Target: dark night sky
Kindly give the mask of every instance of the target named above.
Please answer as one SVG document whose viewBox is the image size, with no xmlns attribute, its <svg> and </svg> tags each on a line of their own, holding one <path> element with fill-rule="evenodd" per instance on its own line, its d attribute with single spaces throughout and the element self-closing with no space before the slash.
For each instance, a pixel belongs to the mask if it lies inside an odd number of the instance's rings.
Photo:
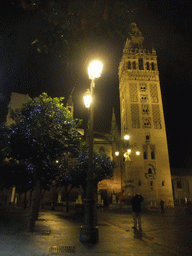
<svg viewBox="0 0 192 256">
<path fill-rule="evenodd" d="M 190 23 L 191 12 L 189 6 L 189 1 L 157 1 L 136 1 L 141 3 L 139 11 L 135 20 L 144 38 L 145 44 L 145 48 L 150 49 L 154 47 L 157 52 L 158 58 L 158 63 L 166 126 L 171 167 L 175 168 L 180 167 L 192 168 L 192 135 L 190 127 L 190 121 L 192 105 L 191 96 L 192 77 L 191 68 L 191 62 L 192 58 L 191 45 L 192 33 Z M 64 96 L 66 100 L 74 87 L 75 117 L 84 118 L 85 111 L 82 99 L 82 95 L 89 86 L 89 81 L 87 73 L 87 68 L 90 58 L 90 53 L 86 53 L 82 58 L 82 63 L 78 69 L 66 69 L 65 64 L 61 65 L 56 56 L 49 55 L 41 57 L 34 57 L 30 48 L 31 39 L 29 34 L 24 33 L 25 29 L 33 20 L 27 21 L 22 19 L 22 17 L 17 17 L 18 13 L 7 4 L 7 8 L 5 8 L 6 17 L 1 12 L 0 22 L 6 19 L 7 23 L 4 21 L 0 31 L 0 83 L 1 121 L 5 118 L 7 109 L 6 107 L 9 100 L 9 96 L 11 91 L 23 93 L 28 93 L 31 97 L 36 96 L 45 91 L 51 96 Z M 114 106 L 116 111 L 117 121 L 119 122 L 118 66 L 122 54 L 123 44 L 117 40 L 111 40 L 107 43 L 100 45 L 98 40 L 93 48 L 96 52 L 103 62 L 104 66 L 102 77 L 96 81 L 95 96 L 96 94 L 95 121 L 95 129 L 109 131 L 110 127 L 112 107 Z M 13 33 L 7 33 L 7 31 L 11 32 L 14 27 Z M 92 54 L 95 53 L 93 49 Z"/>
</svg>

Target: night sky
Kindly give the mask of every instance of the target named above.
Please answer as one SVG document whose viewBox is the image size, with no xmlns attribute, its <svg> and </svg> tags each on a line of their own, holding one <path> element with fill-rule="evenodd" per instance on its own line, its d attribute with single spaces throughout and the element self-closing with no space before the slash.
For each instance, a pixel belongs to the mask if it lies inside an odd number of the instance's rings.
<svg viewBox="0 0 192 256">
<path fill-rule="evenodd" d="M 95 114 L 95 130 L 100 131 L 109 131 L 111 119 L 112 107 L 115 107 L 116 116 L 119 124 L 120 118 L 119 114 L 118 73 L 118 66 L 122 56 L 123 44 L 119 39 L 111 40 L 100 43 L 99 37 L 94 43 L 92 51 L 84 54 L 81 58 L 81 64 L 75 68 L 68 68 L 58 60 L 59 56 L 36 54 L 35 56 L 31 48 L 31 43 L 34 38 L 31 38 L 30 27 L 33 22 L 37 22 L 36 16 L 29 19 L 18 14 L 13 3 L 7 1 L 7 5 L 1 9 L 0 20 L 0 96 L 1 106 L 0 113 L 1 122 L 5 120 L 10 94 L 12 91 L 20 93 L 28 93 L 30 97 L 38 96 L 41 92 L 46 92 L 53 97 L 65 97 L 66 101 L 74 87 L 73 98 L 75 105 L 75 117 L 84 118 L 86 111 L 83 104 L 82 95 L 89 87 L 90 81 L 87 74 L 87 67 L 91 58 L 95 55 L 103 61 L 104 68 L 102 76 L 96 82 L 95 95 L 96 99 Z M 170 162 L 172 168 L 192 168 L 192 147 L 191 118 L 192 103 L 191 99 L 192 75 L 191 69 L 192 53 L 191 48 L 192 30 L 190 24 L 191 12 L 189 6 L 189 1 L 157 1 L 136 1 L 140 6 L 135 20 L 144 38 L 144 48 L 151 50 L 152 46 L 157 52 L 165 119 L 168 143 Z"/>
</svg>

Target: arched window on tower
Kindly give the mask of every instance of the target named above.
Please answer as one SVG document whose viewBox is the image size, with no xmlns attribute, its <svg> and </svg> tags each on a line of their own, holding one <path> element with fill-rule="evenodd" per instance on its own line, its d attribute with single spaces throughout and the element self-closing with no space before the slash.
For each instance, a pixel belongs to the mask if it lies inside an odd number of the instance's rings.
<svg viewBox="0 0 192 256">
<path fill-rule="evenodd" d="M 148 70 L 150 70 L 149 63 L 148 61 L 146 64 L 147 71 Z"/>
<path fill-rule="evenodd" d="M 149 102 L 148 101 L 148 96 L 146 95 L 141 95 L 140 101 L 143 103 Z"/>
<path fill-rule="evenodd" d="M 155 66 L 153 61 L 151 64 L 151 69 L 154 70 L 155 70 Z"/>
<path fill-rule="evenodd" d="M 136 69 L 136 62 L 134 60 L 133 65 L 133 69 Z"/>
<path fill-rule="evenodd" d="M 149 143 L 150 141 L 150 136 L 148 135 L 146 135 L 146 142 Z"/>
<path fill-rule="evenodd" d="M 155 152 L 153 151 L 151 151 L 151 159 L 155 159 Z"/>
<path fill-rule="evenodd" d="M 151 159 L 154 160 L 155 158 L 155 145 L 150 145 L 151 151 Z"/>
<path fill-rule="evenodd" d="M 145 144 L 143 146 L 143 158 L 146 159 L 148 158 L 148 146 L 149 145 Z"/>
<path fill-rule="evenodd" d="M 143 128 L 151 128 L 151 118 L 150 117 L 148 118 L 143 118 Z"/>
<path fill-rule="evenodd" d="M 131 69 L 131 62 L 129 60 L 127 63 L 127 69 Z"/>
<path fill-rule="evenodd" d="M 144 115 L 148 115 L 149 113 L 149 105 L 147 104 L 143 104 L 142 107 L 142 114 Z"/>
<path fill-rule="evenodd" d="M 139 60 L 139 69 L 141 70 L 145 69 L 143 67 L 143 59 L 141 57 Z"/>
</svg>

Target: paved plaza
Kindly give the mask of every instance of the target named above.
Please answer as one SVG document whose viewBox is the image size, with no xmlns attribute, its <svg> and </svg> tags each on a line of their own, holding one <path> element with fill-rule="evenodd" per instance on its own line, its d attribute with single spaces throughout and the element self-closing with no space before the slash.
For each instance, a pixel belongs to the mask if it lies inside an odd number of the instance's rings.
<svg viewBox="0 0 192 256">
<path fill-rule="evenodd" d="M 73 209 L 69 214 L 62 211 L 41 210 L 35 229 L 33 233 L 26 232 L 26 227 L 28 211 L 21 208 L 10 209 L 9 208 L 0 209 L 0 256 L 41 256 L 64 255 L 81 255 L 87 256 L 91 255 L 124 256 L 153 256 L 172 256 L 176 255 L 181 256 L 192 256 L 192 216 L 186 213 L 184 208 L 166 210 L 165 215 L 158 210 L 142 213 L 142 231 L 132 229 L 133 223 L 131 211 L 125 209 L 121 210 L 98 209 L 99 242 L 95 245 L 84 245 L 79 241 L 80 229 L 83 218 L 81 214 L 77 214 Z"/>
</svg>

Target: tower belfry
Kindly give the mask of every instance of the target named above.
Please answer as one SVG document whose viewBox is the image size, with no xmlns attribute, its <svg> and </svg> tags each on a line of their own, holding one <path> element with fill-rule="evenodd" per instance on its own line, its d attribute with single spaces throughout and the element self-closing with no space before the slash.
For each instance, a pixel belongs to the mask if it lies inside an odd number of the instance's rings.
<svg viewBox="0 0 192 256">
<path fill-rule="evenodd" d="M 121 126 L 121 138 L 128 132 L 130 136 L 129 146 L 131 151 L 125 161 L 124 186 L 125 193 L 127 197 L 131 197 L 134 193 L 141 192 L 145 200 L 145 204 L 155 206 L 161 199 L 169 205 L 173 205 L 173 199 L 170 169 L 166 133 L 163 109 L 160 85 L 156 51 L 154 49 L 150 52 L 143 49 L 143 37 L 136 24 L 132 22 L 131 27 L 131 40 L 127 39 L 123 52 L 123 55 L 119 67 L 119 84 L 120 104 Z M 140 155 L 135 155 L 136 151 L 140 151 Z"/>
</svg>

